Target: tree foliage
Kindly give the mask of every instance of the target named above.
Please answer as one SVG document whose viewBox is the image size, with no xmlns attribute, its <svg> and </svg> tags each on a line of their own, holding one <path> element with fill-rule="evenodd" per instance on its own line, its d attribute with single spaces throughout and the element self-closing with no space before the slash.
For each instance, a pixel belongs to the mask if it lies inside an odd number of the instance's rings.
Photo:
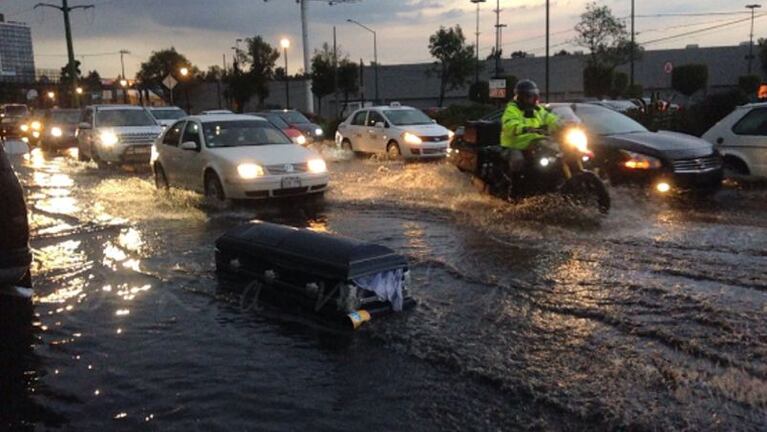
<svg viewBox="0 0 767 432">
<path fill-rule="evenodd" d="M 466 45 L 466 40 L 460 25 L 449 28 L 442 27 L 429 38 L 429 52 L 436 60 L 430 73 L 437 74 L 440 78 L 439 107 L 443 105 L 446 91 L 463 87 L 473 74 L 475 65 L 474 56 L 474 45 Z"/>
<path fill-rule="evenodd" d="M 317 98 L 319 103 L 320 111 L 322 106 L 322 98 L 333 93 L 335 88 L 334 54 L 328 43 L 324 43 L 321 50 L 316 50 L 312 59 L 312 69 L 311 73 L 312 85 L 312 92 Z"/>
<path fill-rule="evenodd" d="M 581 16 L 580 22 L 576 25 L 575 29 L 578 34 L 575 39 L 575 43 L 589 49 L 589 66 L 604 67 L 612 69 L 631 60 L 632 43 L 628 32 L 624 23 L 614 15 L 608 6 L 600 6 L 595 2 L 587 5 L 586 10 Z M 634 44 L 634 59 L 640 58 L 642 54 L 642 48 Z"/>
<path fill-rule="evenodd" d="M 759 50 L 758 55 L 760 61 L 762 72 L 764 77 L 767 77 L 767 39 L 761 37 L 758 42 L 758 46 Z"/>
<path fill-rule="evenodd" d="M 192 79 L 200 74 L 199 69 L 193 65 L 183 54 L 178 53 L 174 47 L 171 48 L 153 52 L 148 60 L 142 63 L 136 75 L 136 79 L 140 82 L 141 86 L 147 88 L 153 88 L 160 91 L 165 88 L 162 82 L 168 75 L 171 75 L 180 81 L 180 69 L 187 68 L 190 72 L 191 77 L 186 79 Z"/>
<path fill-rule="evenodd" d="M 260 36 L 256 36 L 245 39 L 246 48 L 237 50 L 235 57 L 237 67 L 231 72 L 224 74 L 224 81 L 228 84 L 224 95 L 233 101 L 237 112 L 243 112 L 245 105 L 255 96 L 259 99 L 259 105 L 263 105 L 264 101 L 269 95 L 269 89 L 268 84 L 275 76 L 274 70 L 276 62 L 280 55 L 279 50 L 269 44 Z"/>
<path fill-rule="evenodd" d="M 61 68 L 60 76 L 60 80 L 61 84 L 71 85 L 73 77 L 70 76 L 69 63 L 68 63 Z M 76 75 L 75 79 L 78 79 L 81 75 L 81 68 L 80 70 L 81 63 L 79 60 L 75 60 L 75 70 Z"/>
<path fill-rule="evenodd" d="M 584 93 L 586 97 L 592 97 L 603 98 L 608 95 L 613 87 L 614 71 L 611 67 L 589 65 L 583 71 Z"/>
<path fill-rule="evenodd" d="M 756 95 L 760 86 L 761 82 L 761 77 L 757 75 L 745 75 L 739 77 L 738 82 L 738 88 L 742 91 L 747 95 L 752 96 Z"/>
<path fill-rule="evenodd" d="M 703 89 L 707 86 L 709 74 L 707 65 L 703 64 L 688 64 L 675 67 L 672 73 L 672 88 L 685 96 L 689 97 L 698 91 Z"/>
<path fill-rule="evenodd" d="M 347 58 L 343 58 L 339 63 L 338 68 L 338 86 L 340 91 L 343 92 L 344 98 L 344 105 L 348 104 L 349 96 L 358 92 L 359 90 L 359 66 Z"/>
</svg>

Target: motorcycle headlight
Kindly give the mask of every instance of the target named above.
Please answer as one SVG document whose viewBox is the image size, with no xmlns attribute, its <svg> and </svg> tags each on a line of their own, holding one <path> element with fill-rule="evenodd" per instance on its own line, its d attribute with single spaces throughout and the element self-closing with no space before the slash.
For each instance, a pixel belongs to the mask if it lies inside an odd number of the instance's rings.
<svg viewBox="0 0 767 432">
<path fill-rule="evenodd" d="M 638 153 L 627 151 L 620 151 L 626 157 L 622 163 L 622 166 L 631 170 L 643 170 L 658 169 L 662 167 L 662 164 L 660 160 L 654 157 Z"/>
<path fill-rule="evenodd" d="M 102 144 L 106 147 L 112 147 L 116 145 L 119 141 L 118 136 L 113 132 L 105 131 L 100 134 L 100 140 Z"/>
<path fill-rule="evenodd" d="M 406 143 L 414 145 L 418 145 L 422 144 L 422 139 L 419 137 L 411 133 L 407 132 L 403 133 L 403 138 Z"/>
<path fill-rule="evenodd" d="M 42 126 L 40 122 L 38 121 L 33 121 L 30 125 L 30 126 L 33 130 L 38 131 L 40 130 Z"/>
<path fill-rule="evenodd" d="M 325 161 L 321 159 L 313 159 L 308 162 L 308 168 L 309 172 L 316 174 L 325 173 L 327 170 L 327 166 Z"/>
<path fill-rule="evenodd" d="M 584 131 L 580 129 L 576 128 L 570 128 L 565 134 L 564 140 L 566 144 L 572 147 L 582 153 L 590 153 L 588 146 L 588 139 Z"/>
<path fill-rule="evenodd" d="M 51 130 L 51 135 L 54 137 L 61 137 L 63 134 L 63 132 L 61 128 L 59 127 L 52 127 Z"/>
<path fill-rule="evenodd" d="M 237 171 L 239 176 L 243 179 L 249 180 L 250 179 L 254 179 L 258 177 L 264 176 L 264 169 L 260 165 L 252 163 L 244 163 L 237 166 Z"/>
</svg>

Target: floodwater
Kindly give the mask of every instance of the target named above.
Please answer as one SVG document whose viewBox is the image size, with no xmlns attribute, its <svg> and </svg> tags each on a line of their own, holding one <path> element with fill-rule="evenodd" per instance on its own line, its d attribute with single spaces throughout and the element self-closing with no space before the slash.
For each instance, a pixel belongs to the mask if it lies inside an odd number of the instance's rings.
<svg viewBox="0 0 767 432">
<path fill-rule="evenodd" d="M 663 200 L 629 189 L 613 189 L 614 209 L 606 218 L 560 206 L 555 199 L 532 199 L 513 206 L 478 193 L 467 177 L 445 163 L 407 164 L 337 157 L 331 165 L 333 183 L 323 208 L 303 207 L 295 202 L 242 207 L 224 212 L 207 211 L 198 195 L 184 191 L 156 192 L 148 172 L 102 171 L 69 155 L 48 158 L 36 151 L 16 163 L 27 194 L 33 236 L 36 322 L 3 348 L 0 429 L 216 431 L 283 430 L 763 430 L 767 421 L 767 190 L 726 189 L 706 204 Z M 336 233 L 384 244 L 409 257 L 413 275 L 413 293 L 420 305 L 413 311 L 375 321 L 355 334 L 265 306 L 253 308 L 215 281 L 212 243 L 229 228 L 255 218 Z"/>
</svg>

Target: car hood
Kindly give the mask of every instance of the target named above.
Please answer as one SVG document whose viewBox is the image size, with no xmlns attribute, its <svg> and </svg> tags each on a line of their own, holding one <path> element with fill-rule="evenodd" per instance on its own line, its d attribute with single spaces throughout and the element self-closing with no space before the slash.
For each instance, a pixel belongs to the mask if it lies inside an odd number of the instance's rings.
<svg viewBox="0 0 767 432">
<path fill-rule="evenodd" d="M 398 127 L 403 131 L 411 133 L 418 136 L 443 136 L 449 134 L 449 130 L 446 128 L 438 124 L 423 124 L 425 125 L 420 125 L 402 126 Z"/>
<path fill-rule="evenodd" d="M 97 132 L 110 131 L 117 135 L 126 134 L 144 134 L 153 133 L 159 135 L 163 130 L 161 126 L 138 126 L 134 127 L 133 126 L 129 127 L 98 127 Z"/>
<path fill-rule="evenodd" d="M 175 123 L 175 122 L 179 120 L 175 119 L 157 119 L 156 122 L 161 126 L 168 127 Z"/>
<path fill-rule="evenodd" d="M 319 158 L 318 154 L 301 146 L 293 144 L 286 144 L 284 145 L 248 146 L 236 147 L 228 147 L 211 149 L 211 153 L 223 160 L 234 165 L 245 162 L 257 163 L 264 166 L 282 164 L 287 164 L 304 163 L 312 159 Z"/>
<path fill-rule="evenodd" d="M 667 131 L 653 132 L 648 131 L 626 134 L 606 136 L 602 137 L 606 145 L 616 148 L 668 159 L 691 158 L 710 155 L 714 150 L 711 144 L 699 138 L 689 135 Z"/>
<path fill-rule="evenodd" d="M 312 123 L 296 123 L 294 124 L 290 124 L 290 126 L 302 132 L 307 133 L 305 132 L 310 132 L 311 135 L 314 135 L 314 131 L 320 127 L 319 125 Z"/>
</svg>

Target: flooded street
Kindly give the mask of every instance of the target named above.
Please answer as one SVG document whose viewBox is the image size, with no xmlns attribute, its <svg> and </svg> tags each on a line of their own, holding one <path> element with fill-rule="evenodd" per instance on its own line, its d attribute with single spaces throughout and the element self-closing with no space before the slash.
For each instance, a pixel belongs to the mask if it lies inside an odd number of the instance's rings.
<svg viewBox="0 0 767 432">
<path fill-rule="evenodd" d="M 149 172 L 113 171 L 106 173 L 67 154 L 49 158 L 36 151 L 15 163 L 29 203 L 37 322 L 23 341 L 4 351 L 2 394 L 0 401 L 0 423 L 13 429 L 213 431 L 248 430 L 583 430 L 606 429 L 663 430 L 762 430 L 767 422 L 767 189 L 723 190 L 705 204 L 661 200 L 630 189 L 612 189 L 613 210 L 608 217 L 579 213 L 551 199 L 532 199 L 513 206 L 479 193 L 466 176 L 447 163 L 407 164 L 343 158 L 329 164 L 333 181 L 322 208 L 291 202 L 242 206 L 220 213 L 205 208 L 199 195 L 183 191 L 157 192 Z M 388 246 L 408 257 L 413 275 L 412 292 L 420 304 L 414 311 L 376 321 L 354 334 L 265 306 L 254 307 L 216 282 L 213 242 L 229 228 L 255 218 L 354 237 Z"/>
</svg>

